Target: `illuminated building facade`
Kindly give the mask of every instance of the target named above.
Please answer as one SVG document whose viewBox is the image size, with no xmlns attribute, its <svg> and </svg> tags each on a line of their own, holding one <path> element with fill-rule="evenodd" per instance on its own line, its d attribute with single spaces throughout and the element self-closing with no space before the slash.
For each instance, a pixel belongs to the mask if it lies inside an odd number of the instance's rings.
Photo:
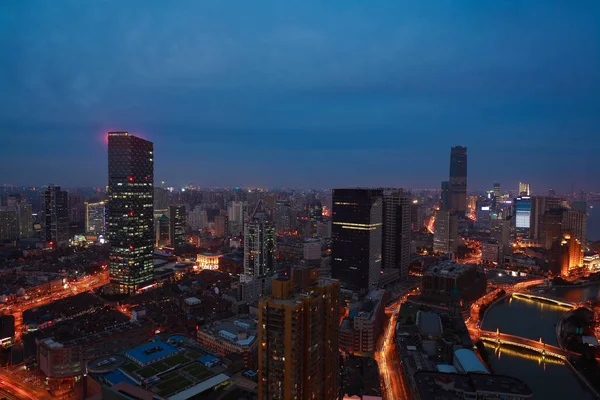
<svg viewBox="0 0 600 400">
<path fill-rule="evenodd" d="M 247 277 L 269 276 L 274 274 L 275 270 L 276 256 L 276 234 L 274 225 L 267 221 L 266 217 L 262 214 L 258 214 L 253 220 L 246 223 L 244 230 L 244 275 Z"/>
<path fill-rule="evenodd" d="M 339 298 L 340 288 L 338 280 L 322 279 L 315 282 L 316 271 L 311 274 L 313 283 L 305 287 L 299 287 L 290 280 L 274 280 L 271 296 L 262 299 L 259 303 L 258 346 L 258 366 L 259 373 L 258 399 L 263 400 L 269 399 L 290 400 L 322 400 L 337 399 L 339 395 L 339 353 L 338 346 L 340 309 Z"/>
<path fill-rule="evenodd" d="M 530 196 L 530 185 L 527 183 L 519 182 L 519 195 L 522 196 Z"/>
<path fill-rule="evenodd" d="M 0 240 L 14 240 L 18 239 L 19 235 L 18 215 L 17 211 L 5 209 L 0 209 Z"/>
<path fill-rule="evenodd" d="M 169 208 L 169 235 L 170 245 L 175 248 L 185 245 L 186 210 L 184 205 L 171 205 Z"/>
<path fill-rule="evenodd" d="M 560 240 L 555 241 L 550 251 L 550 271 L 557 275 L 568 276 L 572 270 L 583 266 L 583 262 L 584 254 L 581 242 L 571 233 L 565 233 L 561 235 Z"/>
<path fill-rule="evenodd" d="M 569 232 L 585 247 L 586 242 L 587 226 L 587 212 L 573 209 L 567 210 L 563 213 L 562 227 L 563 231 Z"/>
<path fill-rule="evenodd" d="M 467 148 L 462 146 L 456 146 L 451 148 L 450 165 L 450 210 L 457 213 L 460 216 L 464 216 L 466 211 L 467 175 Z"/>
<path fill-rule="evenodd" d="M 113 293 L 132 294 L 150 283 L 153 278 L 153 255 L 155 234 L 154 230 L 153 211 L 154 180 L 153 143 L 125 132 L 108 132 L 108 162 L 109 176 L 107 214 L 107 234 L 110 244 L 110 280 Z"/>
<path fill-rule="evenodd" d="M 527 196 L 520 196 L 514 199 L 515 221 L 515 226 L 518 232 L 529 235 L 530 230 L 531 216 L 531 198 Z"/>
<path fill-rule="evenodd" d="M 85 202 L 85 232 L 88 233 L 98 235 L 103 235 L 105 232 L 105 202 L 89 203 Z"/>
<path fill-rule="evenodd" d="M 365 292 L 377 286 L 381 270 L 383 230 L 383 189 L 362 189 L 333 189 L 332 226 L 332 259 L 331 263 L 332 277 L 340 280 L 343 286 L 355 290 L 361 290 Z"/>
<path fill-rule="evenodd" d="M 203 253 L 197 255 L 196 261 L 196 265 L 201 269 L 217 270 L 219 267 L 219 259 L 224 255 L 219 253 Z"/>
<path fill-rule="evenodd" d="M 530 233 L 530 237 L 535 240 L 540 240 L 542 221 L 544 214 L 549 211 L 556 208 L 560 208 L 561 204 L 561 198 L 542 196 L 532 196 L 530 202 L 531 200 L 531 210 Z"/>
</svg>

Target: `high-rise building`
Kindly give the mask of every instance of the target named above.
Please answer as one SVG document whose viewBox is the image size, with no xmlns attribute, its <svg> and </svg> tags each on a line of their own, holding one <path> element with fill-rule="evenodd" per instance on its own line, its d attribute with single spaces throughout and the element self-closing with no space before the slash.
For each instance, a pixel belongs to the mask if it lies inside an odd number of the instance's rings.
<svg viewBox="0 0 600 400">
<path fill-rule="evenodd" d="M 47 242 L 51 242 L 54 247 L 60 247 L 68 244 L 69 238 L 69 220 L 68 193 L 61 190 L 60 186 L 50 185 L 42 194 L 41 220 L 42 228 L 42 239 Z"/>
<path fill-rule="evenodd" d="M 501 191 L 501 187 L 500 183 L 494 183 L 493 186 L 493 190 L 494 198 L 499 199 L 501 195 L 500 189 Z"/>
<path fill-rule="evenodd" d="M 19 238 L 19 232 L 18 215 L 17 211 L 8 209 L 8 207 L 0 209 L 0 241 L 7 241 L 5 240 L 13 241 Z"/>
<path fill-rule="evenodd" d="M 341 281 L 342 285 L 350 289 L 366 291 L 377 287 L 380 275 L 382 256 L 383 224 L 383 189 L 333 189 L 332 219 L 332 259 L 331 263 L 332 277 Z"/>
<path fill-rule="evenodd" d="M 556 197 L 538 196 L 532 196 L 530 202 L 531 200 L 531 209 L 530 232 L 530 237 L 535 240 L 540 240 L 540 231 L 542 219 L 543 215 L 550 210 L 561 206 L 561 199 Z"/>
<path fill-rule="evenodd" d="M 587 224 L 587 214 L 585 211 L 581 211 L 572 209 L 570 210 L 566 210 L 563 214 L 562 228 L 563 232 L 569 232 L 573 237 L 579 241 L 584 249 L 586 244 Z"/>
<path fill-rule="evenodd" d="M 232 201 L 228 209 L 228 213 L 229 229 L 232 235 L 239 235 L 243 230 L 244 222 L 247 218 L 248 206 L 246 202 L 238 201 Z"/>
<path fill-rule="evenodd" d="M 184 205 L 169 205 L 169 237 L 170 245 L 177 248 L 184 245 L 186 241 L 185 239 L 186 217 L 186 209 Z"/>
<path fill-rule="evenodd" d="M 530 185 L 527 183 L 519 182 L 519 196 L 530 196 Z"/>
<path fill-rule="evenodd" d="M 163 214 L 155 218 L 154 222 L 155 236 L 156 246 L 170 246 L 170 220 L 165 213 Z"/>
<path fill-rule="evenodd" d="M 401 190 L 389 189 L 383 191 L 383 224 L 382 257 L 382 268 L 394 268 L 399 270 L 401 280 L 407 280 L 410 261 L 410 234 L 411 230 L 410 211 L 411 200 L 408 193 Z"/>
<path fill-rule="evenodd" d="M 312 270 L 310 280 L 315 282 L 303 287 L 294 284 L 296 280 L 273 280 L 272 295 L 259 301 L 258 346 L 259 377 L 258 382 L 258 398 L 262 400 L 270 399 L 289 400 L 327 400 L 339 398 L 339 330 L 340 289 L 339 282 L 335 280 L 323 279 L 316 281 L 316 273 Z"/>
<path fill-rule="evenodd" d="M 198 204 L 188 215 L 188 223 L 190 227 L 193 231 L 203 230 L 207 227 L 208 223 L 208 215 L 206 210 L 202 209 Z"/>
<path fill-rule="evenodd" d="M 91 233 L 97 235 L 103 235 L 105 232 L 105 202 L 90 203 L 86 202 L 85 205 L 85 229 L 86 233 Z"/>
<path fill-rule="evenodd" d="M 531 216 L 531 198 L 527 196 L 520 196 L 514 199 L 514 204 L 515 226 L 518 232 L 528 235 L 530 234 Z"/>
<path fill-rule="evenodd" d="M 291 206 L 289 201 L 281 200 L 277 200 L 275 206 L 275 213 L 274 218 L 275 224 L 277 231 L 282 233 L 289 232 L 292 228 L 292 213 Z"/>
<path fill-rule="evenodd" d="M 249 278 L 254 276 L 254 278 L 265 275 L 269 276 L 274 274 L 276 263 L 276 233 L 275 228 L 272 223 L 268 222 L 264 214 L 257 214 L 253 219 L 245 224 L 244 233 L 244 275 Z"/>
<path fill-rule="evenodd" d="M 229 230 L 229 224 L 228 217 L 225 215 L 217 215 L 214 219 L 214 228 L 215 236 L 218 237 L 224 237 L 228 234 Z"/>
<path fill-rule="evenodd" d="M 581 242 L 570 233 L 563 233 L 558 240 L 553 243 L 550 249 L 549 256 L 549 263 L 550 271 L 557 275 L 568 276 L 572 270 L 583 266 L 583 261 L 584 251 Z"/>
<path fill-rule="evenodd" d="M 154 164 L 153 143 L 125 132 L 108 132 L 108 201 L 106 211 L 107 224 L 106 229 L 110 247 L 110 280 L 113 293 L 132 294 L 152 281 L 154 268 L 153 257 L 155 236 L 153 207 L 154 187 Z"/>
<path fill-rule="evenodd" d="M 564 209 L 560 208 L 552 208 L 541 216 L 539 239 L 541 245 L 547 249 L 550 249 L 555 242 L 560 239 L 563 232 L 562 228 Z"/>
<path fill-rule="evenodd" d="M 434 237 L 433 250 L 437 253 L 447 253 L 456 251 L 457 240 L 458 236 L 458 214 L 447 211 L 437 211 L 436 218 L 434 224 Z"/>
<path fill-rule="evenodd" d="M 451 211 L 455 212 L 460 216 L 464 216 L 466 211 L 467 176 L 467 148 L 461 146 L 451 147 L 450 166 L 450 187 L 451 195 L 450 197 Z"/>
<path fill-rule="evenodd" d="M 450 182 L 448 181 L 442 181 L 441 184 L 440 211 L 450 211 L 451 207 L 451 195 Z"/>
<path fill-rule="evenodd" d="M 31 204 L 20 204 L 18 208 L 19 230 L 19 236 L 22 238 L 28 238 L 33 237 L 33 213 Z"/>
</svg>

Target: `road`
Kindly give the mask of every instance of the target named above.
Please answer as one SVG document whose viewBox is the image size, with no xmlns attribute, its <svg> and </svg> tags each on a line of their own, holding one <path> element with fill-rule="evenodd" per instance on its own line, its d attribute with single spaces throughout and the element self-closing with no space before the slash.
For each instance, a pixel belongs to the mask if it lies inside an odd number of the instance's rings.
<svg viewBox="0 0 600 400">
<path fill-rule="evenodd" d="M 27 300 L 19 299 L 19 303 L 10 303 L 3 305 L 0 309 L 0 314 L 12 314 L 15 318 L 15 323 L 16 341 L 19 342 L 23 329 L 23 312 L 29 309 L 39 307 L 58 300 L 91 290 L 109 283 L 109 278 L 108 271 L 83 277 L 75 282 L 71 282 L 65 287 L 50 294 L 45 294 L 38 297 L 32 297 Z"/>
<path fill-rule="evenodd" d="M 400 360 L 396 350 L 394 339 L 397 314 L 401 304 L 406 299 L 406 295 L 397 302 L 397 307 L 391 307 L 395 312 L 388 318 L 375 358 L 378 363 L 382 388 L 383 400 L 394 400 L 411 399 L 405 381 Z"/>
<path fill-rule="evenodd" d="M 22 377 L 15 375 L 10 371 L 3 369 L 0 372 L 0 391 L 7 399 L 30 400 L 55 400 L 55 398 L 49 394 L 46 390 L 29 382 L 24 382 Z"/>
</svg>

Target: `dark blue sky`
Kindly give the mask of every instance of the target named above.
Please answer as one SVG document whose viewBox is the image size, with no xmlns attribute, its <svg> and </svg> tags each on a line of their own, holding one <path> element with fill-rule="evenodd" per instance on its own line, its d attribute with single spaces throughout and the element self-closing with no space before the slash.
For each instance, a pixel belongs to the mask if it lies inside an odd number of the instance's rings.
<svg viewBox="0 0 600 400">
<path fill-rule="evenodd" d="M 103 185 L 106 180 L 106 152 L 102 133 L 112 129 L 138 133 L 156 143 L 156 178 L 177 185 L 193 183 L 205 186 L 251 185 L 332 187 L 390 185 L 417 188 L 437 187 L 448 176 L 450 145 L 469 146 L 469 186 L 482 190 L 497 181 L 514 190 L 519 180 L 530 182 L 533 190 L 582 188 L 600 192 L 600 2 L 596 0 L 432 1 L 280 1 L 104 1 L 0 1 L 0 183 L 83 185 Z"/>
</svg>

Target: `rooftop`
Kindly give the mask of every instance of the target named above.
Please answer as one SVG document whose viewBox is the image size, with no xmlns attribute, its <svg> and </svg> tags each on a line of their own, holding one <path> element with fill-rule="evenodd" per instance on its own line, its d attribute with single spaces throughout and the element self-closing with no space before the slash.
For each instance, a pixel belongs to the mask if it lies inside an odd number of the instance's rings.
<svg viewBox="0 0 600 400">
<path fill-rule="evenodd" d="M 416 323 L 422 336 L 442 336 L 443 330 L 441 320 L 438 314 L 431 312 L 418 311 L 416 317 Z"/>
<path fill-rule="evenodd" d="M 429 267 L 424 274 L 435 275 L 439 275 L 451 277 L 456 277 L 461 275 L 467 270 L 474 268 L 472 265 L 462 264 L 458 264 L 453 261 L 445 261 Z"/>
<path fill-rule="evenodd" d="M 481 361 L 477 355 L 472 350 L 466 349 L 459 349 L 454 352 L 454 355 L 459 362 L 463 369 L 467 372 L 474 372 L 486 374 L 489 374 L 489 372 L 485 366 Z"/>
<path fill-rule="evenodd" d="M 156 340 L 144 344 L 134 348 L 126 352 L 126 356 L 139 364 L 145 364 L 153 362 L 159 359 L 173 355 L 179 351 L 178 348 L 162 341 Z"/>
</svg>

